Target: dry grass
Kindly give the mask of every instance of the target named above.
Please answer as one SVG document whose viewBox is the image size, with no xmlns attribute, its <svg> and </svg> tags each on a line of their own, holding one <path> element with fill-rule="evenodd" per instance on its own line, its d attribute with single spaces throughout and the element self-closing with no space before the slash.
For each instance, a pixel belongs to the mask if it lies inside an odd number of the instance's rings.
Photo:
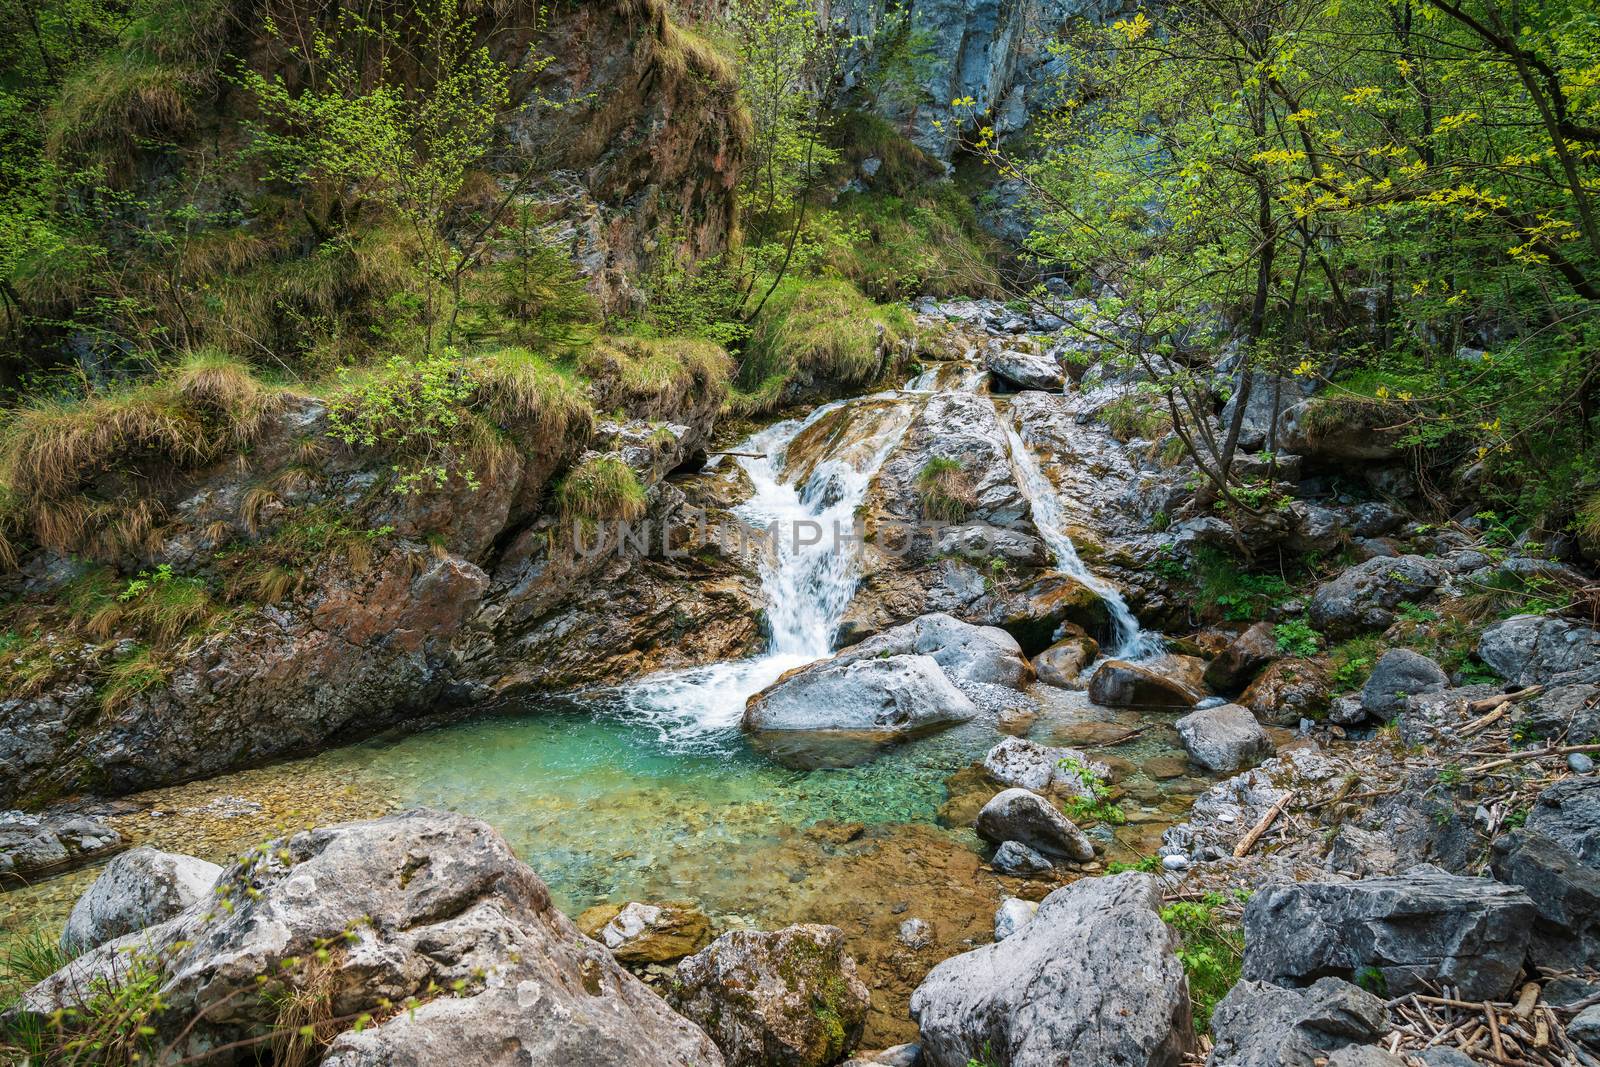
<svg viewBox="0 0 1600 1067">
<path fill-rule="evenodd" d="M 557 487 L 555 497 L 558 508 L 563 518 L 586 523 L 611 520 L 632 521 L 642 517 L 647 507 L 646 493 L 634 471 L 617 456 L 593 456 L 572 469 Z"/>
<path fill-rule="evenodd" d="M 584 355 L 582 373 L 593 379 L 598 402 L 603 410 L 621 409 L 634 417 L 650 420 L 681 416 L 686 407 L 702 405 L 720 407 L 727 395 L 733 365 L 731 357 L 719 344 L 694 338 L 659 338 L 609 337 L 598 342 Z"/>
<path fill-rule="evenodd" d="M 593 412 L 581 385 L 570 371 L 524 348 L 507 347 L 472 358 L 469 371 L 476 385 L 471 403 L 474 408 L 503 427 L 527 429 L 538 435 L 561 438 L 575 437 L 586 439 L 593 428 Z"/>
<path fill-rule="evenodd" d="M 924 515 L 933 520 L 955 523 L 963 522 L 972 508 L 977 505 L 977 498 L 969 476 L 960 461 L 936 456 L 927 462 L 917 476 L 916 490 Z"/>
</svg>

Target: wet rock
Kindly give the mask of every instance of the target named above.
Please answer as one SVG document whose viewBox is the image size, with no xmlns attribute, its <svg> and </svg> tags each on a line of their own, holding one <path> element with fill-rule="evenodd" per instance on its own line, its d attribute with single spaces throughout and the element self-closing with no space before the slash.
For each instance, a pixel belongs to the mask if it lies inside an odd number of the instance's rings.
<svg viewBox="0 0 1600 1067">
<path fill-rule="evenodd" d="M 934 935 L 932 926 L 925 920 L 913 917 L 902 921 L 898 929 L 897 940 L 902 944 L 915 951 L 924 948 L 933 943 Z"/>
<path fill-rule="evenodd" d="M 121 836 L 102 820 L 93 817 L 72 815 L 41 816 L 17 811 L 0 811 L 0 885 L 30 881 L 39 877 L 64 871 L 115 851 L 122 843 Z"/>
<path fill-rule="evenodd" d="M 1026 789 L 1010 788 L 999 793 L 984 806 L 973 824 L 978 834 L 990 843 L 1019 842 L 1048 857 L 1083 862 L 1094 859 L 1094 848 L 1087 836 L 1043 797 Z"/>
<path fill-rule="evenodd" d="M 1099 633 L 1105 629 L 1107 617 L 1105 606 L 1100 596 L 1077 579 L 1053 572 L 1041 577 L 1022 590 L 998 596 L 986 611 L 985 621 L 1004 629 L 1015 637 L 1028 655 L 1035 655 L 1052 645 L 1067 626 Z"/>
<path fill-rule="evenodd" d="M 903 1044 L 879 1051 L 859 1052 L 851 1059 L 844 1062 L 840 1067 L 918 1067 L 920 1060 L 920 1047 L 915 1044 Z"/>
<path fill-rule="evenodd" d="M 994 936 L 996 942 L 1001 941 L 1015 933 L 1033 919 L 1039 907 L 1038 902 L 1030 901 L 1015 897 L 1006 897 L 995 913 Z"/>
<path fill-rule="evenodd" d="M 637 965 L 674 962 L 705 947 L 712 940 L 709 918 L 692 901 L 657 904 L 629 902 L 622 905 L 601 905 L 586 910 L 577 917 L 576 924 L 583 933 L 606 946 L 621 963 Z"/>
<path fill-rule="evenodd" d="M 1072 625 L 1069 635 L 1035 656 L 1032 662 L 1035 673 L 1040 681 L 1053 686 L 1072 689 L 1082 689 L 1084 684 L 1080 677 L 1085 669 L 1099 654 L 1099 644 L 1091 638 L 1078 627 Z"/>
<path fill-rule="evenodd" d="M 1094 796 L 1090 784 L 1084 781 L 1083 771 L 1103 781 L 1110 779 L 1111 770 L 1105 763 L 1095 760 L 1080 750 L 1047 746 L 1024 738 L 1008 737 L 994 746 L 984 758 L 983 767 L 994 780 L 1007 787 L 1017 787 L 1038 792 L 1052 792 L 1088 798 Z"/>
<path fill-rule="evenodd" d="M 1215 772 L 1232 772 L 1271 756 L 1275 750 L 1272 741 L 1251 712 L 1238 704 L 1227 704 L 1193 712 L 1177 720 L 1175 726 L 1191 760 L 1208 770 Z"/>
<path fill-rule="evenodd" d="M 746 731 L 849 730 L 904 734 L 973 718 L 978 712 L 971 700 L 954 687 L 931 655 L 892 655 L 886 658 L 826 661 L 796 670 L 749 700 L 742 720 Z"/>
<path fill-rule="evenodd" d="M 1327 713 L 1331 700 L 1331 686 L 1325 665 L 1321 660 L 1297 659 L 1280 660 L 1270 664 L 1242 694 L 1238 702 L 1249 709 L 1266 722 L 1276 725 L 1295 726 L 1303 719 L 1319 719 Z"/>
<path fill-rule="evenodd" d="M 1202 680 L 1203 666 L 1192 657 L 1166 656 L 1146 663 L 1135 663 L 1116 659 L 1104 661 L 1095 671 L 1088 686 L 1089 699 L 1095 703 L 1112 707 L 1191 708 L 1205 697 Z"/>
<path fill-rule="evenodd" d="M 1213 1067 L 1306 1067 L 1331 1062 L 1329 1055 L 1343 1049 L 1372 1044 L 1390 1031 L 1384 1000 L 1338 977 L 1323 977 L 1305 989 L 1290 989 L 1264 982 L 1247 980 L 1237 983 L 1214 1009 L 1211 1024 L 1215 1047 L 1207 1063 Z"/>
<path fill-rule="evenodd" d="M 1430 595 L 1446 579 L 1446 570 L 1438 561 L 1415 555 L 1393 558 L 1374 558 L 1350 568 L 1317 588 L 1308 605 L 1308 613 L 1315 627 L 1332 637 L 1341 638 L 1372 629 L 1384 629 L 1394 622 L 1396 608 L 1402 601 L 1418 602 Z"/>
<path fill-rule="evenodd" d="M 923 1058 L 928 1067 L 961 1067 L 984 1058 L 1014 1067 L 1056 1067 L 1063 1062 L 1141 1067 L 1176 1067 L 1193 1041 L 1186 981 L 1174 951 L 1174 935 L 1159 917 L 1161 899 L 1155 880 L 1148 875 L 1130 873 L 1078 881 L 1045 897 L 1033 919 L 1002 942 L 953 957 L 934 968 L 912 996 L 910 1012 L 919 1025 Z"/>
<path fill-rule="evenodd" d="M 196 902 L 208 898 L 223 868 L 198 858 L 141 847 L 119 854 L 75 903 L 61 937 L 61 948 L 74 956 L 106 942 L 173 919 Z"/>
<path fill-rule="evenodd" d="M 991 373 L 1017 389 L 1058 392 L 1064 387 L 1065 377 L 1059 360 L 1047 354 L 1027 352 L 995 345 L 985 353 L 985 365 Z"/>
<path fill-rule="evenodd" d="M 1479 658 L 1514 685 L 1525 686 L 1541 683 L 1556 675 L 1600 666 L 1600 631 L 1569 620 L 1537 615 L 1519 615 L 1496 623 L 1483 630 L 1477 650 Z"/>
<path fill-rule="evenodd" d="M 1282 656 L 1277 644 L 1273 625 L 1268 622 L 1257 622 L 1233 640 L 1207 666 L 1203 677 L 1205 684 L 1218 691 L 1234 691 L 1248 684 L 1262 669 Z"/>
<path fill-rule="evenodd" d="M 1431 659 L 1408 649 L 1390 649 L 1379 658 L 1361 691 L 1362 708 L 1371 716 L 1386 721 L 1396 716 L 1405 706 L 1408 697 L 1430 694 L 1444 690 L 1449 684 L 1448 675 Z"/>
<path fill-rule="evenodd" d="M 1532 927 L 1535 909 L 1526 892 L 1490 879 L 1461 877 L 1424 865 L 1398 876 L 1351 882 L 1311 882 L 1270 886 L 1259 891 L 1245 908 L 1245 978 L 1296 986 L 1327 974 L 1352 978 L 1371 969 L 1381 974 L 1389 995 L 1428 991 L 1444 981 L 1458 988 L 1463 1000 L 1503 999 L 1519 975 Z"/>
<path fill-rule="evenodd" d="M 991 866 L 1002 873 L 1023 877 L 1051 872 L 1055 868 L 1053 862 L 1034 849 L 1017 841 L 1007 840 L 1000 844 L 991 860 Z"/>
<path fill-rule="evenodd" d="M 21 1009 L 38 1015 L 81 1004 L 95 977 L 125 967 L 129 949 L 144 949 L 162 973 L 161 997 L 169 1010 L 156 1019 L 157 1041 L 176 1040 L 190 1026 L 174 1051 L 181 1056 L 268 1032 L 278 1024 L 278 998 L 260 996 L 260 976 L 286 993 L 314 983 L 333 1017 L 352 1017 L 436 988 L 459 990 L 335 1039 L 322 1062 L 333 1067 L 364 1067 L 408 1063 L 570 1063 L 578 1067 L 622 1067 L 642 1063 L 689 1067 L 714 1067 L 723 1060 L 706 1035 L 677 1015 L 554 908 L 544 883 L 516 858 L 500 834 L 481 822 L 450 813 L 415 811 L 387 818 L 302 832 L 227 869 L 217 887 L 232 911 L 199 901 L 173 920 L 95 948 L 27 993 Z M 341 947 L 320 961 L 317 951 L 330 943 Z"/>
<path fill-rule="evenodd" d="M 801 924 L 771 932 L 731 931 L 679 964 L 669 998 L 675 1009 L 710 1035 L 731 1067 L 822 1067 L 840 1060 L 860 1039 L 869 1005 L 869 993 L 858 977 L 855 961 L 845 952 L 843 932 L 832 926 Z"/>
<path fill-rule="evenodd" d="M 1034 679 L 1033 670 L 1015 639 L 1003 629 L 991 626 L 975 626 L 943 613 L 932 613 L 868 638 L 838 654 L 833 662 L 842 663 L 893 656 L 923 654 L 931 657 L 957 687 L 972 683 L 1020 688 Z"/>
</svg>

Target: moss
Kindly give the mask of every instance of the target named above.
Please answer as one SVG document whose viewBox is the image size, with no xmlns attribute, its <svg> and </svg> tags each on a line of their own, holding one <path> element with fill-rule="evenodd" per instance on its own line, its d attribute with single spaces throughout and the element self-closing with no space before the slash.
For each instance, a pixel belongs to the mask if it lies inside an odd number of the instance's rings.
<svg viewBox="0 0 1600 1067">
<path fill-rule="evenodd" d="M 469 403 L 501 426 L 516 427 L 545 438 L 586 440 L 593 428 L 594 414 L 581 382 L 573 370 L 523 348 L 509 347 L 490 351 L 469 360 L 468 371 L 476 385 Z"/>
</svg>

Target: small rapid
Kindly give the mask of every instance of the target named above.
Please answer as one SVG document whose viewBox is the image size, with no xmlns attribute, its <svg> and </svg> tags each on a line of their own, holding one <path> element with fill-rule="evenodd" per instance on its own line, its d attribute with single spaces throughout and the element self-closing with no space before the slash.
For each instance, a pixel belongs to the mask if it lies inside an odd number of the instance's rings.
<svg viewBox="0 0 1600 1067">
<path fill-rule="evenodd" d="M 1120 659 L 1139 660 L 1164 654 L 1165 646 L 1159 637 L 1144 630 L 1117 588 L 1091 572 L 1081 559 L 1071 538 L 1066 531 L 1067 517 L 1062 505 L 1061 495 L 1021 436 L 1008 414 L 1003 414 L 999 420 L 1005 432 L 1012 465 L 1021 488 L 1032 508 L 1034 524 L 1052 555 L 1056 568 L 1081 582 L 1100 596 L 1110 617 L 1115 645 L 1113 655 Z"/>
<path fill-rule="evenodd" d="M 824 459 L 802 478 L 787 469 L 788 448 L 802 432 L 846 405 L 899 400 L 893 392 L 823 405 L 804 418 L 782 422 L 758 432 L 736 447 L 736 459 L 752 483 L 753 495 L 733 512 L 767 539 L 760 572 L 768 626 L 768 649 L 756 657 L 652 675 L 621 690 L 621 714 L 654 729 L 665 746 L 683 751 L 703 751 L 721 748 L 735 736 L 748 698 L 776 681 L 784 672 L 831 655 L 836 630 L 855 593 L 860 573 L 859 539 L 855 536 L 855 514 L 880 466 L 898 444 L 911 417 L 898 418 L 854 463 L 840 458 Z"/>
</svg>

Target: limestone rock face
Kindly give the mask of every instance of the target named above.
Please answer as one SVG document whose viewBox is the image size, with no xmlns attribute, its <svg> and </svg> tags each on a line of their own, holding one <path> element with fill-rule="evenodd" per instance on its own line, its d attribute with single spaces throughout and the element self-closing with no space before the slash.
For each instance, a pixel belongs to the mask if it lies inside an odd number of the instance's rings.
<svg viewBox="0 0 1600 1067">
<path fill-rule="evenodd" d="M 748 701 L 743 721 L 747 731 L 843 730 L 903 734 L 973 718 L 978 712 L 972 701 L 955 688 L 931 656 L 916 654 L 826 661 L 794 671 Z"/>
<path fill-rule="evenodd" d="M 931 1067 L 964 1067 L 973 1060 L 1002 1063 L 1015 1067 L 1054 1067 L 1065 1062 L 1143 1067 L 1176 1067 L 1193 1040 L 1186 979 L 1174 952 L 1174 935 L 1158 915 L 1162 900 L 1153 877 L 1128 873 L 1076 882 L 1045 897 L 1033 918 L 1002 941 L 946 960 L 933 969 L 911 997 L 911 1014 L 920 1027 L 923 1062 Z"/>
<path fill-rule="evenodd" d="M 1264 670 L 1237 700 L 1266 722 L 1286 726 L 1296 726 L 1302 718 L 1316 718 L 1329 709 L 1331 685 L 1325 665 L 1319 660 L 1294 658 L 1275 661 Z"/>
<path fill-rule="evenodd" d="M 1600 665 L 1600 632 L 1569 620 L 1537 615 L 1522 615 L 1500 621 L 1485 629 L 1479 641 L 1478 654 L 1483 661 L 1513 684 L 1525 686 L 1548 681 L 1551 677 Z"/>
<path fill-rule="evenodd" d="M 929 655 L 957 687 L 974 683 L 1019 688 L 1034 679 L 1033 670 L 1015 638 L 999 627 L 971 625 L 944 613 L 932 613 L 868 638 L 838 654 L 834 660 L 841 663 L 899 655 Z"/>
<path fill-rule="evenodd" d="M 1215 1008 L 1211 1021 L 1215 1048 L 1207 1063 L 1212 1067 L 1310 1067 L 1334 1054 L 1367 1045 L 1386 1035 L 1390 1029 L 1383 1000 L 1347 981 L 1323 977 L 1305 989 L 1289 989 L 1263 982 L 1246 980 L 1235 985 Z"/>
<path fill-rule="evenodd" d="M 200 1018 L 177 1048 L 181 1056 L 269 1031 L 279 1017 L 276 999 L 262 996 L 260 977 L 282 994 L 315 982 L 335 1017 L 378 1011 L 382 997 L 398 1005 L 415 996 L 420 1005 L 359 1032 L 347 1031 L 334 1041 L 322 1063 L 342 1067 L 383 1067 L 451 1063 L 512 1067 L 529 1063 L 558 1063 L 584 1067 L 625 1067 L 647 1062 L 675 1067 L 719 1067 L 723 1058 L 703 1032 L 676 1014 L 553 907 L 544 884 L 488 825 L 459 815 L 421 810 L 385 818 L 302 832 L 225 870 L 215 898 L 198 901 L 172 920 L 95 948 L 27 993 L 20 1009 L 40 1014 L 80 1005 L 94 978 L 125 967 L 128 950 L 142 951 L 162 975 L 161 998 L 170 1008 L 158 1020 L 158 1040 L 175 1040 L 190 1021 Z"/>
<path fill-rule="evenodd" d="M 198 858 L 142 847 L 117 855 L 75 903 L 60 940 L 63 950 L 76 955 L 106 942 L 172 919 L 197 902 L 207 898 L 223 870 L 220 866 Z"/>
<path fill-rule="evenodd" d="M 868 990 L 858 977 L 854 960 L 845 952 L 843 932 L 833 926 L 800 924 L 772 932 L 732 931 L 678 965 L 670 999 L 675 1008 L 710 1034 L 731 1067 L 825 1067 L 840 1060 L 860 1039 L 870 1001 Z"/>
<path fill-rule="evenodd" d="M 990 372 L 1014 388 L 1028 390 L 1059 391 L 1064 387 L 1065 377 L 1060 362 L 1050 355 L 1027 352 L 1015 349 L 996 346 L 986 353 L 985 362 Z"/>
<path fill-rule="evenodd" d="M 1299 985 L 1329 973 L 1351 977 L 1370 967 L 1382 975 L 1390 996 L 1423 991 L 1445 981 L 1459 988 L 1463 1000 L 1501 999 L 1511 990 L 1526 953 L 1536 911 L 1525 891 L 1490 879 L 1455 876 L 1423 864 L 1402 875 L 1351 882 L 1302 882 L 1265 887 L 1252 898 L 1244 912 L 1246 947 L 1243 976 L 1282 985 Z"/>
<path fill-rule="evenodd" d="M 995 780 L 1008 787 L 1018 787 L 1038 792 L 1056 792 L 1067 796 L 1092 797 L 1092 790 L 1082 777 L 1085 771 L 1103 781 L 1110 778 L 1111 768 L 1077 749 L 1048 746 L 1023 738 L 1009 737 L 996 744 L 983 759 L 984 770 Z"/>
</svg>

